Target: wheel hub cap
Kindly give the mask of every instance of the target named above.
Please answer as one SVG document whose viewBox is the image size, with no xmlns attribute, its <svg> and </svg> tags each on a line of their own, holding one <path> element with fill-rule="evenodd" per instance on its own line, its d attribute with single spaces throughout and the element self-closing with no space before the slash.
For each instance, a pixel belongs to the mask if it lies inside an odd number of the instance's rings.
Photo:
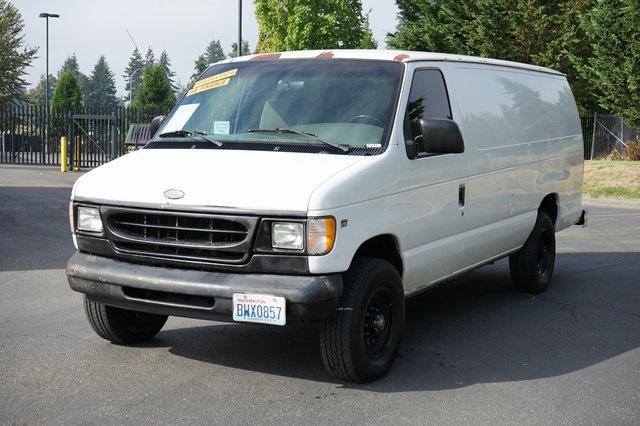
<svg viewBox="0 0 640 426">
<path fill-rule="evenodd" d="M 385 319 L 384 315 L 380 314 L 379 314 L 374 318 L 373 323 L 374 331 L 379 332 L 383 330 L 385 326 Z"/>
<path fill-rule="evenodd" d="M 393 307 L 390 294 L 385 290 L 377 290 L 371 297 L 367 305 L 363 321 L 363 334 L 365 347 L 369 356 L 373 358 L 377 358 L 383 354 L 388 346 L 391 333 Z"/>
</svg>

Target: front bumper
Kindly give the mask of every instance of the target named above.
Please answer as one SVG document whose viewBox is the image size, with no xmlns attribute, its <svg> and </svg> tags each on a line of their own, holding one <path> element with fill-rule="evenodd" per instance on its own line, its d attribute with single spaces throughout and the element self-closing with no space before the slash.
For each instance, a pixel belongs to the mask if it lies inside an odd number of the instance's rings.
<svg viewBox="0 0 640 426">
<path fill-rule="evenodd" d="M 113 306 L 132 310 L 166 315 L 225 321 L 232 321 L 232 294 L 237 293 L 265 294 L 284 297 L 287 302 L 287 321 L 320 320 L 327 317 L 336 309 L 343 290 L 342 275 L 336 274 L 319 276 L 311 275 L 297 275 L 243 274 L 172 268 L 137 264 L 95 255 L 78 252 L 69 259 L 66 269 L 68 283 L 73 290 L 86 294 L 91 300 Z"/>
</svg>

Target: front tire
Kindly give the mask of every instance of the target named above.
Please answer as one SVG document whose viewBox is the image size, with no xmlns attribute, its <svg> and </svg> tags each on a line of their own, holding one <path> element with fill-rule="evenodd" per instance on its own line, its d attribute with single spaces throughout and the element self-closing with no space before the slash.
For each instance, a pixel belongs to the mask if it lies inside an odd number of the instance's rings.
<svg viewBox="0 0 640 426">
<path fill-rule="evenodd" d="M 345 274 L 343 294 L 339 306 L 333 315 L 324 321 L 320 331 L 320 343 L 323 362 L 328 372 L 335 377 L 346 381 L 359 383 L 373 380 L 385 374 L 391 366 L 399 349 L 405 314 L 404 292 L 400 275 L 390 263 L 383 260 L 370 258 L 358 258 Z"/>
<path fill-rule="evenodd" d="M 85 296 L 84 301 L 85 311 L 89 322 L 94 331 L 102 338 L 116 344 L 123 345 L 143 342 L 152 338 L 161 330 L 167 320 L 168 316 L 140 312 L 127 310 L 110 306 L 100 303 L 91 301 Z"/>
<path fill-rule="evenodd" d="M 543 212 L 539 212 L 534 229 L 521 249 L 509 257 L 509 263 L 512 282 L 517 291 L 533 294 L 539 294 L 546 290 L 552 278 L 555 262 L 555 231 L 553 222 L 547 213 Z"/>
</svg>

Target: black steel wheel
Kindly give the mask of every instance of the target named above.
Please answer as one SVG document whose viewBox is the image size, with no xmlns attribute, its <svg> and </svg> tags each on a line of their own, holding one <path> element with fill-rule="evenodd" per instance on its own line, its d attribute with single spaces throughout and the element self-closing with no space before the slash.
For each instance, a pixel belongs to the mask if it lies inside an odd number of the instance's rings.
<svg viewBox="0 0 640 426">
<path fill-rule="evenodd" d="M 512 282 L 516 290 L 528 293 L 535 294 L 545 291 L 551 281 L 553 274 L 555 262 L 555 230 L 553 222 L 546 212 L 539 212 L 534 228 L 524 245 L 520 250 L 510 256 L 509 261 Z"/>
<path fill-rule="evenodd" d="M 340 304 L 334 314 L 323 322 L 320 331 L 320 339 L 322 358 L 328 373 L 343 380 L 353 382 L 367 382 L 384 375 L 392 365 L 399 348 L 404 319 L 404 292 L 399 272 L 388 262 L 380 259 L 366 258 L 359 258 L 354 260 L 352 267 L 344 275 L 344 289 Z"/>
<path fill-rule="evenodd" d="M 544 281 L 550 281 L 551 275 L 553 273 L 555 250 L 555 241 L 553 232 L 547 229 L 544 229 L 541 234 L 537 242 L 537 247 L 535 260 L 537 265 L 537 271 L 539 280 Z"/>
<path fill-rule="evenodd" d="M 386 350 L 390 341 L 393 318 L 393 300 L 388 291 L 384 288 L 378 288 L 371 296 L 368 302 L 363 319 L 363 338 L 366 351 L 369 356 L 374 359 L 380 357 Z"/>
</svg>

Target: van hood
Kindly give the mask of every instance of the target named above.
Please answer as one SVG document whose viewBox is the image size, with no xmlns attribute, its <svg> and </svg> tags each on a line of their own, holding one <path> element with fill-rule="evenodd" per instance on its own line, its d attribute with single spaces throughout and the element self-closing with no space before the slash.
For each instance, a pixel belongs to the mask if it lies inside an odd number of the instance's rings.
<svg viewBox="0 0 640 426">
<path fill-rule="evenodd" d="M 143 149 L 126 155 L 89 172 L 77 180 L 72 193 L 72 199 L 107 204 L 172 208 L 191 207 L 232 211 L 280 212 L 292 214 L 306 214 L 311 196 L 314 190 L 330 177 L 367 157 L 356 156 L 262 151 L 182 149 Z M 170 199 L 165 196 L 165 192 L 172 189 L 182 191 L 184 196 L 178 199 Z"/>
</svg>

